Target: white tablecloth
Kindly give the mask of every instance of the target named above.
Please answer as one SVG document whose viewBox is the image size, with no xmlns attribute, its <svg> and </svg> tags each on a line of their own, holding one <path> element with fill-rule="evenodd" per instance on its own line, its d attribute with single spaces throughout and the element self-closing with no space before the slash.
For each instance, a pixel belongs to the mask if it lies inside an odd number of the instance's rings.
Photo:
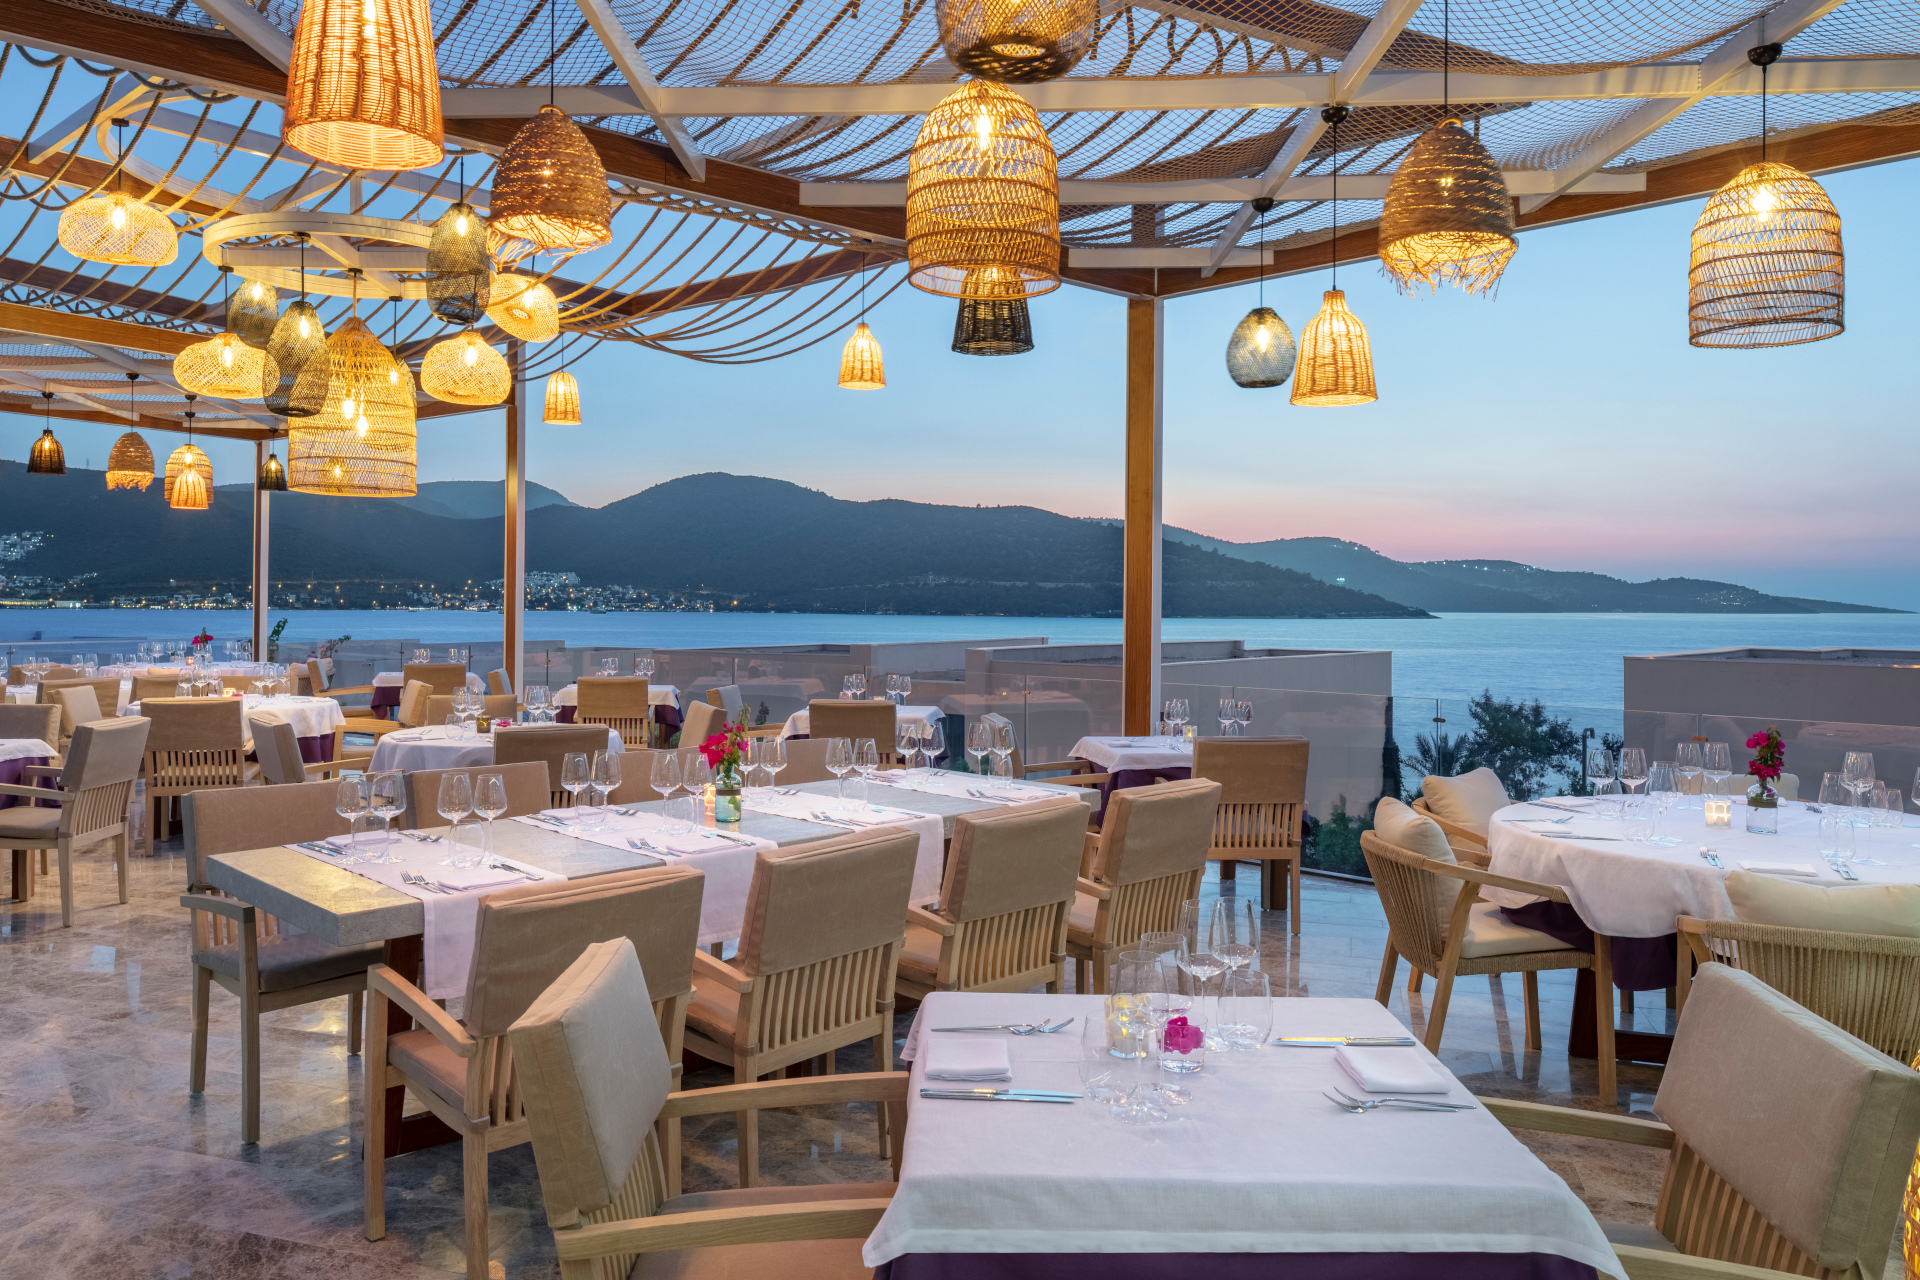
<svg viewBox="0 0 1920 1280">
<path fill-rule="evenodd" d="M 667 706 L 678 709 L 680 705 L 677 686 L 650 683 L 648 691 L 649 706 Z M 577 684 L 569 684 L 552 693 L 552 706 L 577 706 L 578 688 Z"/>
<path fill-rule="evenodd" d="M 335 727 L 344 722 L 346 718 L 339 703 L 329 698 L 297 696 L 278 696 L 266 697 L 246 693 L 240 697 L 243 708 L 243 716 L 250 725 L 254 711 L 269 710 L 279 713 L 292 725 L 297 738 L 311 738 L 331 735 Z M 129 702 L 125 714 L 140 715 L 139 702 Z M 252 731 L 249 727 L 249 745 Z"/>
<path fill-rule="evenodd" d="M 1184 739 L 1165 736 L 1143 737 L 1082 737 L 1069 751 L 1071 757 L 1087 760 L 1107 772 L 1119 770 L 1144 770 L 1192 767 L 1192 747 Z"/>
<path fill-rule="evenodd" d="M 896 708 L 896 726 L 903 724 L 916 724 L 924 735 L 929 726 L 937 722 L 943 723 L 945 714 L 938 707 L 909 705 Z M 789 716 L 781 733 L 782 739 L 800 735 L 809 735 L 809 713 L 805 708 Z M 949 753 L 957 749 L 956 744 L 947 744 Z M 892 750 L 891 744 L 882 746 L 881 750 Z"/>
<path fill-rule="evenodd" d="M 382 736 L 377 742 L 369 769 L 373 771 L 465 768 L 493 764 L 493 743 L 491 735 L 456 736 L 446 724 L 399 730 Z M 609 729 L 609 749 L 617 753 L 625 750 L 618 731 Z"/>
<path fill-rule="evenodd" d="M 1650 938 L 1673 933 L 1680 913 L 1711 920 L 1732 920 L 1735 914 L 1724 887 L 1724 876 L 1744 862 L 1802 862 L 1819 868 L 1823 878 L 1804 882 L 1831 885 L 1845 883 L 1827 868 L 1818 843 L 1818 816 L 1800 801 L 1781 804 L 1777 835 L 1749 834 L 1744 803 L 1734 804 L 1732 828 L 1706 828 L 1702 808 L 1667 810 L 1664 833 L 1680 837 L 1680 843 L 1666 848 L 1618 839 L 1594 843 L 1551 837 L 1540 832 L 1565 831 L 1575 835 L 1624 837 L 1624 823 L 1576 816 L 1570 823 L 1529 830 L 1515 825 L 1513 819 L 1556 818 L 1565 814 L 1537 806 L 1515 805 L 1497 812 L 1489 828 L 1490 870 L 1496 874 L 1563 886 L 1582 921 L 1597 932 L 1617 937 Z M 1861 883 L 1920 883 L 1920 849 L 1911 848 L 1920 830 L 1858 828 L 1856 850 L 1889 865 L 1852 865 Z M 1482 889 L 1483 896 L 1501 906 L 1519 906 L 1536 899 L 1503 890 Z M 1699 855 L 1702 845 L 1718 853 L 1723 868 L 1715 869 Z M 1587 801 L 1558 798 L 1553 803 L 1585 806 Z"/>
<path fill-rule="evenodd" d="M 405 682 L 404 674 L 400 672 L 378 672 L 370 680 L 370 687 L 403 687 Z"/>
<path fill-rule="evenodd" d="M 1194 1096 L 1167 1124 L 1135 1129 L 1112 1119 L 1104 1104 L 1030 1105 L 920 1099 L 925 1066 L 914 1064 L 898 1192 L 862 1251 L 867 1266 L 921 1253 L 1489 1252 L 1558 1254 L 1617 1277 L 1625 1274 L 1591 1214 L 1566 1185 L 1486 1111 L 1352 1115 L 1320 1096 L 1333 1085 L 1355 1092 L 1329 1051 L 1269 1048 L 1210 1055 L 1201 1074 L 1181 1078 Z M 1015 1087 L 1080 1091 L 1077 1063 L 1084 1019 L 1103 1017 L 1099 997 L 934 992 L 922 1005 L 902 1056 L 915 1055 L 925 1027 L 1076 1017 L 1082 1020 L 1059 1036 L 1007 1037 Z M 1275 999 L 1275 1034 L 1397 1034 L 1406 1029 L 1371 999 Z M 1403 1050 L 1450 1079 L 1424 1047 Z M 1470 1100 L 1456 1081 L 1447 1100 Z"/>
<path fill-rule="evenodd" d="M 0 739 L 0 762 L 24 758 L 35 759 L 48 759 L 58 754 L 51 745 L 40 740 L 14 739 Z"/>
</svg>

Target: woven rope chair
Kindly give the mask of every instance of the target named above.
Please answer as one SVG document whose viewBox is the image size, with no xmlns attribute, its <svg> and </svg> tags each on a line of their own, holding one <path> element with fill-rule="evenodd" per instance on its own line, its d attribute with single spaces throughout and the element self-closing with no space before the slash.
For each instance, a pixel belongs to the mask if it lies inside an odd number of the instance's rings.
<svg viewBox="0 0 1920 1280">
<path fill-rule="evenodd" d="M 1751 974 L 1783 994 L 1892 1057 L 1906 1062 L 1920 1053 L 1920 938 L 1892 937 L 1729 921 L 1708 921 L 1682 915 L 1675 923 L 1697 966 L 1718 962 Z"/>
<path fill-rule="evenodd" d="M 1118 952 L 1132 948 L 1144 933 L 1178 930 L 1183 902 L 1197 897 L 1204 875 L 1221 787 L 1216 781 L 1195 779 L 1115 791 L 1103 814 L 1100 834 L 1086 836 L 1075 902 L 1070 914 L 1067 951 L 1075 963 L 1077 993 L 1108 994 L 1108 970 Z"/>
<path fill-rule="evenodd" d="M 1434 976 L 1437 984 L 1423 1040 L 1430 1053 L 1439 1051 L 1454 980 L 1459 976 L 1519 972 L 1523 974 L 1526 1050 L 1537 1051 L 1542 1047 L 1537 973 L 1544 970 L 1593 969 L 1600 998 L 1595 1000 L 1599 1065 L 1599 1093 L 1603 1106 L 1614 1106 L 1617 1085 L 1612 1001 L 1603 996 L 1612 990 L 1610 939 L 1596 933 L 1594 951 L 1546 949 L 1487 955 L 1465 955 L 1473 940 L 1476 915 L 1491 922 L 1491 904 L 1481 904 L 1481 886 L 1507 889 L 1563 903 L 1570 902 L 1564 888 L 1520 880 L 1433 860 L 1393 844 L 1370 831 L 1362 833 L 1361 846 L 1388 922 L 1389 933 L 1376 990 L 1376 1001 L 1387 1007 L 1400 958 L 1406 958 L 1416 971 Z M 1447 882 L 1458 881 L 1457 891 Z"/>
</svg>

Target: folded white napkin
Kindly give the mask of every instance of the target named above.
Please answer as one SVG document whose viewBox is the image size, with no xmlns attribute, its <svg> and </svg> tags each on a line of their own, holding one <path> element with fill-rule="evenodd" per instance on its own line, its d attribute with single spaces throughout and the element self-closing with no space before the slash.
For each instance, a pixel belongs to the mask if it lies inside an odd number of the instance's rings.
<svg viewBox="0 0 1920 1280">
<path fill-rule="evenodd" d="M 446 888 L 461 892 L 467 892 L 531 882 L 516 872 L 479 867 L 468 869 L 449 869 L 434 877 L 435 881 Z"/>
<path fill-rule="evenodd" d="M 1011 1082 L 1012 1076 L 1006 1041 L 997 1038 L 976 1036 L 959 1038 L 942 1036 L 931 1039 L 926 1050 L 926 1078 L 930 1080 L 974 1082 Z"/>
<path fill-rule="evenodd" d="M 1390 1094 L 1447 1093 L 1451 1084 L 1431 1070 L 1420 1056 L 1411 1049 L 1389 1048 L 1359 1048 L 1343 1045 L 1335 1049 L 1335 1060 L 1347 1075 L 1365 1091 Z"/>
<path fill-rule="evenodd" d="M 363 831 L 359 834 L 358 847 L 363 851 L 403 839 L 396 831 Z M 326 838 L 319 842 L 332 848 L 344 851 L 355 846 L 352 836 L 344 834 Z"/>
<path fill-rule="evenodd" d="M 1787 876 L 1819 878 L 1822 872 L 1812 864 L 1799 863 L 1743 861 L 1739 864 L 1744 871 Z"/>
<path fill-rule="evenodd" d="M 911 813 L 870 809 L 863 811 L 844 813 L 828 810 L 834 821 L 862 827 L 875 827 L 885 825 L 896 825 L 919 816 Z"/>
</svg>

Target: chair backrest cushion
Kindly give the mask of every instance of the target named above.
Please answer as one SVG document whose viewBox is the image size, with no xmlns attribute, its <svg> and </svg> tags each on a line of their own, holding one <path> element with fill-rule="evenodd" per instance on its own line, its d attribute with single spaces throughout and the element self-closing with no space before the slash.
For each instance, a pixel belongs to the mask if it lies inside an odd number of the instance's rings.
<svg viewBox="0 0 1920 1280">
<path fill-rule="evenodd" d="M 1792 1243 L 1820 1265 L 1842 1271 L 1857 1262 L 1872 1275 L 1882 1267 L 1920 1132 L 1920 1074 L 1825 1021 L 1749 974 L 1714 963 L 1701 968 L 1689 993 L 1655 1103 L 1656 1112 L 1695 1153 Z"/>
<path fill-rule="evenodd" d="M 515 694 L 511 679 L 505 668 L 491 670 L 487 675 L 488 692 L 496 695 L 505 694 Z"/>
<path fill-rule="evenodd" d="M 334 810 L 339 780 L 319 780 L 287 786 L 214 788 L 188 793 L 182 800 L 184 842 L 189 858 L 189 874 L 193 884 L 205 884 L 203 865 L 205 857 L 290 843 L 318 840 L 347 833 L 350 824 Z"/>
<path fill-rule="evenodd" d="M 416 664 L 403 664 L 403 679 L 409 683 L 417 680 L 427 683 L 433 693 L 450 694 L 456 690 L 467 687 L 467 671 L 464 665 L 459 663 L 432 663 Z"/>
<path fill-rule="evenodd" d="M 1433 861 L 1457 866 L 1457 858 L 1442 829 L 1430 818 L 1393 797 L 1382 797 L 1375 808 L 1373 828 L 1380 839 L 1398 847 L 1421 855 Z M 1447 877 L 1431 877 L 1436 936 L 1443 936 L 1462 887 L 1460 880 Z"/>
<path fill-rule="evenodd" d="M 50 700 L 60 709 L 60 731 L 63 737 L 70 737 L 78 724 L 94 722 L 103 718 L 99 701 L 94 689 L 83 683 L 55 689 Z M 43 685 L 43 697 L 47 694 Z"/>
<path fill-rule="evenodd" d="M 461 769 L 419 770 L 405 774 L 407 809 L 402 821 L 405 829 L 440 826 L 446 824 L 436 808 L 442 780 L 453 773 L 468 776 L 470 784 L 483 775 L 497 775 L 505 778 L 508 803 L 506 817 L 516 817 L 539 812 L 551 806 L 552 785 L 544 759 Z"/>
<path fill-rule="evenodd" d="M 1422 784 L 1422 793 L 1431 812 L 1441 818 L 1485 837 L 1493 814 L 1513 803 L 1499 777 L 1492 769 L 1483 767 L 1455 777 L 1426 776 Z"/>
<path fill-rule="evenodd" d="M 693 701 L 685 705 L 679 743 L 684 750 L 696 747 L 708 737 L 720 732 L 726 721 L 726 712 L 704 701 Z"/>
<path fill-rule="evenodd" d="M 565 755 L 572 753 L 591 753 L 608 749 L 610 731 L 606 726 L 539 725 L 502 728 L 494 732 L 494 759 L 496 764 L 507 764 L 525 761 L 541 761 L 547 764 L 549 784 L 557 790 Z"/>
<path fill-rule="evenodd" d="M 97 721 L 76 726 L 71 742 L 66 751 L 61 776 L 61 789 L 73 793 L 132 780 L 140 774 L 151 725 L 146 717 L 130 716 Z"/>
<path fill-rule="evenodd" d="M 471 1035 L 488 1036 L 503 1034 L 589 944 L 627 937 L 640 957 L 652 998 L 661 999 L 690 992 L 705 875 L 687 866 L 664 866 L 568 881 L 530 884 L 485 895 L 479 905 L 463 1019 Z"/>
<path fill-rule="evenodd" d="M 1738 921 L 1806 929 L 1897 937 L 1920 937 L 1920 885 L 1902 884 L 1827 886 L 1796 883 L 1777 877 L 1736 870 L 1727 875 L 1724 883 Z"/>
<path fill-rule="evenodd" d="M 737 684 L 729 684 L 710 689 L 707 694 L 708 700 L 719 706 L 731 716 L 743 708 L 743 698 L 740 688 Z"/>
<path fill-rule="evenodd" d="M 1032 907 L 1073 900 L 1086 828 L 1086 807 L 1077 799 L 1065 797 L 960 816 L 955 823 L 940 902 L 945 916 L 959 922 L 989 918 Z"/>
<path fill-rule="evenodd" d="M 51 747 L 57 747 L 60 733 L 61 710 L 58 706 L 34 703 L 0 704 L 0 739 L 26 739 L 44 741 Z"/>
<path fill-rule="evenodd" d="M 402 725 L 421 726 L 431 723 L 427 720 L 428 707 L 434 692 L 432 686 L 426 681 L 411 678 L 403 686 L 400 701 L 396 709 L 396 721 Z"/>
<path fill-rule="evenodd" d="M 1203 738 L 1195 741 L 1192 776 L 1221 783 L 1220 804 L 1304 803 L 1309 755 L 1309 740 L 1302 737 L 1280 737 L 1272 738 Z"/>
<path fill-rule="evenodd" d="M 880 828 L 822 842 L 757 853 L 735 966 L 749 974 L 772 973 L 875 947 L 904 937 L 906 914 L 918 845 L 917 835 L 903 828 Z"/>
<path fill-rule="evenodd" d="M 805 739 L 790 739 L 786 741 L 787 766 L 777 776 L 777 785 L 784 787 L 806 783 L 832 780 L 833 775 L 825 763 L 829 744 L 829 739 L 809 737 Z"/>
<path fill-rule="evenodd" d="M 121 677 L 114 676 L 43 681 L 39 688 L 39 701 L 47 703 L 57 703 L 56 695 L 59 691 L 86 688 L 93 692 L 99 714 L 89 718 L 96 719 L 115 715 L 120 708 Z M 68 735 L 71 731 L 71 725 L 63 720 L 61 732 Z"/>
<path fill-rule="evenodd" d="M 882 756 L 894 752 L 896 744 L 895 729 L 896 707 L 887 701 L 820 699 L 809 702 L 809 738 L 872 738 Z"/>
<path fill-rule="evenodd" d="M 630 940 L 622 937 L 588 946 L 530 1006 L 510 1029 L 510 1040 L 527 1112 L 549 1226 L 564 1229 L 619 1197 L 672 1086 L 671 1069 L 642 966 Z"/>
<path fill-rule="evenodd" d="M 233 698 L 164 698 L 142 701 L 142 716 L 153 723 L 146 747 L 154 751 L 238 751 L 246 741 L 242 699 Z"/>
<path fill-rule="evenodd" d="M 1211 844 L 1221 785 L 1211 780 L 1196 778 L 1187 781 L 1113 790 L 1103 819 L 1098 877 L 1109 885 L 1122 885 L 1157 879 L 1186 870 L 1204 869 Z"/>
<path fill-rule="evenodd" d="M 264 706 L 248 717 L 252 728 L 255 754 L 262 775 L 268 783 L 277 785 L 303 783 L 307 780 L 304 761 L 301 755 L 295 730 L 285 712 Z"/>
<path fill-rule="evenodd" d="M 581 677 L 577 683 L 576 718 L 645 719 L 649 714 L 649 681 L 643 677 Z"/>
</svg>

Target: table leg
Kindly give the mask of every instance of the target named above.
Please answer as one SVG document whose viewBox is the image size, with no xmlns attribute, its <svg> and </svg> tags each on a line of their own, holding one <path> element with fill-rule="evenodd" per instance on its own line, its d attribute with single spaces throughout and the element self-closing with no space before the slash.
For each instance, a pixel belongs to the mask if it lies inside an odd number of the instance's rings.
<svg viewBox="0 0 1920 1280">
<path fill-rule="evenodd" d="M 1596 1058 L 1598 1054 L 1596 1025 L 1597 991 L 1593 971 L 1583 969 L 1576 972 L 1576 987 L 1567 1050 L 1569 1058 Z M 1615 1030 L 1616 1060 L 1666 1065 L 1673 1038 L 1666 1034 Z"/>
<path fill-rule="evenodd" d="M 401 1085 L 385 1089 L 385 1158 L 460 1140 L 462 1136 L 429 1113 L 403 1119 L 405 1089 Z M 416 984 L 420 978 L 423 953 L 423 939 L 419 934 L 387 940 L 385 964 Z M 389 1035 L 414 1028 L 413 1018 L 389 1004 Z M 383 1069 L 384 1064 L 367 1063 L 363 1068 L 370 1071 Z"/>
</svg>

